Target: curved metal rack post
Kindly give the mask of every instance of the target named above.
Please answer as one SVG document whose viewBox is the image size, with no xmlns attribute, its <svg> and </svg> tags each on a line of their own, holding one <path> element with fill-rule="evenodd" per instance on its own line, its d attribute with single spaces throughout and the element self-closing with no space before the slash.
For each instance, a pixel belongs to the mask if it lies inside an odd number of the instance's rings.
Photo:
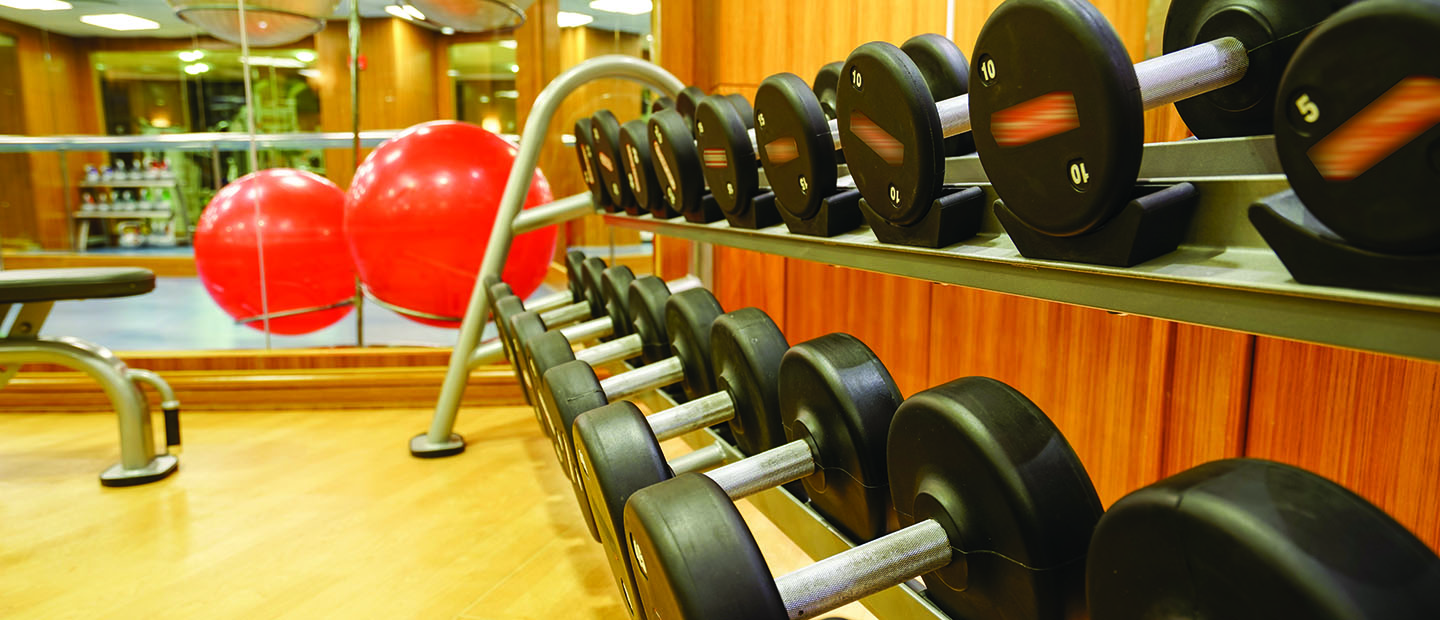
<svg viewBox="0 0 1440 620">
<path fill-rule="evenodd" d="M 653 64 L 633 57 L 606 55 L 586 61 L 562 73 L 547 85 L 537 97 L 523 130 L 518 154 L 512 167 L 485 253 L 450 360 L 429 431 L 412 438 L 409 443 L 410 452 L 417 457 L 443 457 L 464 451 L 464 440 L 453 428 L 471 367 L 470 361 L 487 317 L 488 291 L 478 283 L 486 274 L 498 275 L 509 251 L 518 215 L 535 171 L 539 152 L 553 117 L 564 97 L 581 85 L 597 79 L 613 78 L 628 79 L 656 89 L 666 96 L 676 96 L 684 85 L 673 75 Z M 590 210 L 575 209 L 568 212 L 577 216 Z"/>
</svg>

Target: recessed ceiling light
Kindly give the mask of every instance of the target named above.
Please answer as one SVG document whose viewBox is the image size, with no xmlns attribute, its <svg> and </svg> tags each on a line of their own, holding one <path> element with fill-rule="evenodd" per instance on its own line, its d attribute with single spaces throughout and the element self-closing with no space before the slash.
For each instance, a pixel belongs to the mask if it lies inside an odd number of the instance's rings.
<svg viewBox="0 0 1440 620">
<path fill-rule="evenodd" d="M 393 16 L 407 20 L 413 20 L 413 18 L 402 8 L 396 5 L 391 4 L 384 7 L 385 12 Z"/>
<path fill-rule="evenodd" d="M 181 51 L 178 55 L 179 59 L 184 62 L 194 62 L 204 58 L 204 52 L 200 50 L 190 50 L 188 51 Z"/>
<path fill-rule="evenodd" d="M 207 72 L 212 68 L 207 63 L 195 63 L 184 66 L 185 73 L 192 75 L 196 75 Z"/>
<path fill-rule="evenodd" d="M 442 34 L 447 35 L 453 35 L 455 32 L 454 28 L 447 26 L 441 28 Z"/>
<path fill-rule="evenodd" d="M 422 20 L 426 19 L 425 15 L 417 8 L 407 3 L 402 7 L 405 12 L 415 19 Z"/>
<path fill-rule="evenodd" d="M 73 8 L 70 3 L 60 0 L 0 0 L 0 6 L 23 10 L 33 10 L 46 11 L 67 10 Z"/>
<path fill-rule="evenodd" d="M 509 68 L 512 73 L 518 73 L 519 69 L 518 65 L 514 64 L 511 64 Z"/>
<path fill-rule="evenodd" d="M 264 66 L 280 68 L 304 68 L 304 63 L 299 60 L 291 58 L 266 56 L 242 56 L 239 61 L 243 64 L 254 66 Z"/>
<path fill-rule="evenodd" d="M 502 48 L 512 49 L 516 49 L 518 45 L 516 40 L 502 40 L 498 43 Z"/>
<path fill-rule="evenodd" d="M 593 22 L 594 17 L 588 14 L 563 11 L 557 12 L 557 25 L 562 28 L 577 27 L 585 25 Z"/>
<path fill-rule="evenodd" d="M 295 57 L 302 62 L 308 63 L 316 60 L 317 56 L 315 52 L 307 50 L 303 50 L 296 52 Z"/>
<path fill-rule="evenodd" d="M 159 29 L 160 25 L 154 21 L 133 15 L 120 13 L 85 15 L 78 18 L 81 22 L 95 26 L 120 31 L 151 30 Z"/>
<path fill-rule="evenodd" d="M 631 15 L 637 15 L 651 12 L 653 8 L 653 3 L 649 0 L 593 0 L 589 3 L 589 7 L 594 10 Z"/>
</svg>

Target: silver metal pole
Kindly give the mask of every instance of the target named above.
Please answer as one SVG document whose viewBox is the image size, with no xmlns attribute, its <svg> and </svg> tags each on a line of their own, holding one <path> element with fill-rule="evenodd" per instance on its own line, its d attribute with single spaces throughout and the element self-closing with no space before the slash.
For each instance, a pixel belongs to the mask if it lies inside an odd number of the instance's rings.
<svg viewBox="0 0 1440 620">
<path fill-rule="evenodd" d="M 1241 80 L 1248 70 L 1249 55 L 1241 41 L 1231 36 L 1200 44 L 1141 62 L 1134 66 L 1140 88 L 1144 109 L 1149 110 L 1222 88 Z"/>
<path fill-rule="evenodd" d="M 590 341 L 613 334 L 613 323 L 610 317 L 606 316 L 561 328 L 559 332 L 572 344 Z"/>
<path fill-rule="evenodd" d="M 505 358 L 505 352 L 503 343 L 497 338 L 483 343 L 474 349 L 467 363 L 468 368 L 472 369 L 478 366 L 488 364 L 499 362 Z"/>
<path fill-rule="evenodd" d="M 588 302 L 582 302 L 556 308 L 539 313 L 539 317 L 547 329 L 578 322 L 590 318 L 590 306 Z"/>
<path fill-rule="evenodd" d="M 632 334 L 581 350 L 575 353 L 575 359 L 586 362 L 592 366 L 631 358 L 639 354 L 643 349 L 643 343 L 641 337 L 637 334 Z"/>
<path fill-rule="evenodd" d="M 945 567 L 951 562 L 952 552 L 948 536 L 943 526 L 933 520 L 927 520 L 840 553 L 777 578 L 776 585 L 791 620 L 812 618 L 909 580 Z"/>
<path fill-rule="evenodd" d="M 606 378 L 599 383 L 609 403 L 623 400 L 651 390 L 678 382 L 684 378 L 684 369 L 679 357 L 672 357 Z"/>
<path fill-rule="evenodd" d="M 410 440 L 412 454 L 454 454 L 464 449 L 464 439 L 453 433 L 453 427 L 467 382 L 471 352 L 478 343 L 487 314 L 488 292 L 477 283 L 487 275 L 498 275 L 508 253 L 513 233 L 513 224 L 525 199 L 548 128 L 563 98 L 581 85 L 598 79 L 619 78 L 640 82 L 666 95 L 675 96 L 684 86 L 682 82 L 656 65 L 631 57 L 616 55 L 605 55 L 588 60 L 562 73 L 547 85 L 536 98 L 522 133 L 519 149 L 510 173 L 483 259 L 448 367 L 428 433 Z"/>
<path fill-rule="evenodd" d="M 669 467 L 676 476 L 686 473 L 706 471 L 723 464 L 726 458 L 725 449 L 718 443 L 712 443 L 706 446 L 679 456 L 668 462 Z"/>
<path fill-rule="evenodd" d="M 727 495 L 735 500 L 806 477 L 815 472 L 815 459 L 807 443 L 797 440 L 711 471 L 706 474 L 726 491 Z"/>
<path fill-rule="evenodd" d="M 569 221 L 595 212 L 591 194 L 589 192 L 559 199 L 547 204 L 524 210 L 515 219 L 512 228 L 516 235 Z"/>
<path fill-rule="evenodd" d="M 730 420 L 735 414 L 735 403 L 726 391 L 721 391 L 670 408 L 650 415 L 646 419 L 658 440 L 662 441 L 715 425 Z"/>
</svg>

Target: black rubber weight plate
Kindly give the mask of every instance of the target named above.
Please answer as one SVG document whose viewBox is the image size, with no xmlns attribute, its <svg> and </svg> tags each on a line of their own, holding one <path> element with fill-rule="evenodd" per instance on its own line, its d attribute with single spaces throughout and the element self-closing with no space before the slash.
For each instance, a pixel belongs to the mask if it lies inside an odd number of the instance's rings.
<svg viewBox="0 0 1440 620">
<path fill-rule="evenodd" d="M 666 217 L 664 200 L 661 196 L 652 161 L 648 142 L 646 138 L 646 122 L 637 119 L 624 123 L 621 127 L 620 147 L 627 178 L 633 195 L 638 208 L 662 219 Z"/>
<path fill-rule="evenodd" d="M 1322 223 L 1355 246 L 1390 254 L 1440 253 L 1440 209 L 1435 208 L 1435 189 L 1440 178 L 1440 47 L 1440 5 L 1435 2 L 1375 0 L 1348 7 L 1316 30 L 1301 46 L 1283 80 L 1276 112 L 1276 140 L 1283 167 L 1295 192 Z"/>
<path fill-rule="evenodd" d="M 620 139 L 620 123 L 609 110 L 600 110 L 591 117 L 591 134 L 595 149 L 599 173 L 612 200 L 619 208 L 629 210 L 635 207 L 634 196 L 631 194 L 628 181 L 625 177 L 619 149 Z"/>
<path fill-rule="evenodd" d="M 665 110 L 675 108 L 675 101 L 669 97 L 661 96 L 651 102 L 650 109 L 650 113 L 653 114 Z"/>
<path fill-rule="evenodd" d="M 928 597 L 952 617 L 976 620 L 1008 620 L 1077 617 L 1084 609 L 1085 553 L 1102 508 L 1090 480 L 1077 456 L 1051 421 L 1023 395 L 996 380 L 972 377 L 956 380 L 911 396 L 899 409 L 889 434 L 888 463 L 895 507 L 903 527 L 932 518 L 946 528 L 955 552 L 951 565 L 924 576 Z M 1095 612 L 1094 618 L 1113 618 Z"/>
<path fill-rule="evenodd" d="M 582 262 L 582 274 L 586 299 L 590 305 L 592 317 L 604 316 L 605 309 L 601 275 L 606 267 L 605 262 L 597 257 L 589 257 Z"/>
<path fill-rule="evenodd" d="M 764 312 L 755 308 L 744 308 L 719 317 L 711 327 L 711 351 L 718 390 L 728 393 L 734 404 L 735 415 L 729 423 L 736 447 L 748 456 L 785 444 L 785 432 L 779 408 L 779 385 L 778 380 L 780 361 L 789 346 L 782 332 Z"/>
<path fill-rule="evenodd" d="M 725 96 L 710 96 L 701 101 L 696 111 L 696 145 L 701 153 L 704 177 L 708 186 L 712 188 L 712 195 L 724 213 L 737 216 L 741 215 L 749 208 L 751 196 L 759 192 L 758 168 L 745 123 Z"/>
<path fill-rule="evenodd" d="M 935 102 L 918 67 L 898 48 L 885 42 L 872 42 L 861 46 L 851 53 L 842 72 L 837 108 L 840 137 L 849 169 L 858 189 L 872 210 L 889 221 L 901 225 L 916 221 L 925 215 L 940 190 L 944 169 L 944 142 Z"/>
<path fill-rule="evenodd" d="M 586 257 L 584 253 L 574 249 L 566 251 L 565 258 L 567 285 L 572 297 L 572 303 L 585 302 L 585 295 L 582 264 Z"/>
<path fill-rule="evenodd" d="M 802 79 L 793 74 L 784 73 L 767 77 L 759 87 L 756 97 L 756 138 L 760 151 L 759 156 L 778 207 L 800 219 L 814 218 L 825 198 L 834 193 L 836 181 L 836 153 L 824 110 Z"/>
<path fill-rule="evenodd" d="M 712 370 L 710 344 L 710 330 L 715 320 L 724 312 L 720 304 L 707 289 L 697 288 L 674 294 L 666 302 L 666 328 L 670 338 L 672 352 L 681 362 L 685 378 L 682 384 L 686 396 L 691 399 L 711 394 L 716 391 Z"/>
<path fill-rule="evenodd" d="M 1117 501 L 1100 521 L 1093 537 L 1088 565 L 1088 596 L 1092 617 L 1122 620 L 1168 617 L 1250 619 L 1303 618 L 1314 620 L 1358 619 L 1416 620 L 1440 618 L 1440 561 L 1426 545 L 1378 508 L 1328 480 L 1291 466 L 1251 458 L 1210 462 L 1139 490 Z"/>
<path fill-rule="evenodd" d="M 698 474 L 687 474 L 634 493 L 625 508 L 626 535 L 630 545 L 640 599 L 650 617 L 695 620 L 785 620 L 788 616 L 771 573 L 754 539 L 731 499 L 712 480 Z"/>
<path fill-rule="evenodd" d="M 511 295 L 503 298 L 497 299 L 492 309 L 494 318 L 498 329 L 503 325 L 503 329 L 511 335 L 507 349 L 507 354 L 518 383 L 527 394 L 529 393 L 528 386 L 524 372 L 524 360 L 518 348 L 521 344 L 519 335 L 513 332 L 513 317 L 525 312 L 523 304 L 517 296 Z"/>
<path fill-rule="evenodd" d="M 825 115 L 829 118 L 835 118 L 835 103 L 838 85 L 843 62 L 834 62 L 823 65 L 812 82 L 812 91 L 815 95 Z"/>
<path fill-rule="evenodd" d="M 752 129 L 754 112 L 753 108 L 748 100 L 742 95 L 735 93 L 723 95 L 742 120 L 746 130 Z"/>
<path fill-rule="evenodd" d="M 919 69 L 929 88 L 932 99 L 938 102 L 967 94 L 969 90 L 969 66 L 962 51 L 952 41 L 939 34 L 920 34 L 901 44 L 901 50 L 907 54 Z M 967 154 L 974 151 L 973 136 L 967 132 L 945 139 L 945 153 L 946 157 Z"/>
<path fill-rule="evenodd" d="M 575 498 L 592 536 L 599 542 L 598 532 L 581 479 L 575 467 L 573 438 L 571 431 L 574 420 L 585 412 L 608 404 L 599 380 L 589 365 L 577 360 L 554 367 L 545 374 L 543 382 L 545 389 L 541 391 L 541 397 L 555 426 L 552 433 L 561 465 L 571 480 Z"/>
<path fill-rule="evenodd" d="M 808 439 L 818 452 L 817 472 L 802 480 L 812 506 L 852 539 L 868 540 L 884 534 L 889 503 L 888 477 L 886 473 L 885 446 L 889 425 L 902 398 L 891 376 L 873 352 L 854 336 L 834 333 L 796 345 L 784 354 L 779 372 L 781 414 L 788 441 Z"/>
<path fill-rule="evenodd" d="M 608 211 L 614 211 L 614 205 L 605 189 L 597 168 L 598 164 L 595 155 L 593 139 L 591 133 L 591 119 L 583 118 L 576 121 L 574 128 L 574 134 L 576 138 L 576 151 L 582 173 L 582 177 L 590 191 L 595 205 Z"/>
<path fill-rule="evenodd" d="M 628 295 L 629 313 L 634 331 L 641 339 L 642 347 L 641 358 L 647 364 L 656 362 L 670 355 L 670 344 L 665 322 L 665 305 L 670 295 L 668 287 L 663 280 L 654 276 L 642 276 L 632 281 Z"/>
<path fill-rule="evenodd" d="M 617 338 L 629 334 L 632 327 L 629 311 L 628 295 L 630 283 L 636 278 L 628 267 L 620 265 L 605 269 L 601 275 L 601 284 L 606 314 L 612 319 L 612 338 Z"/>
<path fill-rule="evenodd" d="M 547 329 L 537 312 L 529 311 L 525 311 L 512 315 L 509 321 L 512 332 L 515 336 L 515 347 L 520 359 L 514 363 L 523 369 L 521 385 L 528 393 L 533 393 L 538 378 L 533 371 L 533 366 L 529 357 L 529 343 L 540 335 L 546 333 Z"/>
<path fill-rule="evenodd" d="M 704 91 L 695 86 L 690 86 L 683 89 L 678 95 L 676 101 L 675 110 L 684 121 L 688 131 L 693 127 L 694 114 L 699 102 L 707 95 Z"/>
<path fill-rule="evenodd" d="M 1143 146 L 1143 112 L 1135 73 L 1125 48 L 1099 11 L 1083 0 L 1009 0 L 988 19 L 977 42 L 972 69 L 970 101 L 977 151 L 997 194 L 1022 222 L 1039 231 L 1058 236 L 1079 235 L 1098 227 L 1129 201 L 1137 178 Z"/>
<path fill-rule="evenodd" d="M 699 156 L 687 121 L 676 112 L 667 110 L 651 116 L 647 129 L 658 182 L 664 198 L 672 210 L 682 214 L 699 210 L 705 187 Z"/>
<path fill-rule="evenodd" d="M 557 331 L 550 331 L 533 338 L 527 345 L 529 351 L 528 356 L 532 369 L 532 376 L 539 378 L 533 388 L 538 392 L 544 390 L 543 379 L 547 370 L 575 359 L 573 349 L 565 337 Z M 543 398 L 535 397 L 537 414 L 541 420 L 544 431 L 547 436 L 552 435 L 555 424 L 549 412 L 543 405 Z"/>
<path fill-rule="evenodd" d="M 1225 37 L 1238 38 L 1250 52 L 1246 75 L 1235 84 L 1175 103 L 1176 108 L 1190 130 L 1199 138 L 1262 135 L 1273 133 L 1276 86 L 1297 47 L 1313 27 L 1350 0 L 1308 0 L 1304 2 L 1288 2 L 1273 0 L 1173 0 L 1167 12 L 1164 31 L 1164 54 Z M 1352 53 L 1347 49 L 1335 53 Z"/>
<path fill-rule="evenodd" d="M 624 545 L 624 504 L 634 492 L 671 478 L 671 471 L 643 413 L 629 401 L 622 401 L 582 414 L 575 422 L 573 429 L 576 446 L 577 465 L 607 558 L 632 617 L 637 617 L 633 607 L 636 600 L 634 576 L 630 565 L 628 549 Z"/>
</svg>

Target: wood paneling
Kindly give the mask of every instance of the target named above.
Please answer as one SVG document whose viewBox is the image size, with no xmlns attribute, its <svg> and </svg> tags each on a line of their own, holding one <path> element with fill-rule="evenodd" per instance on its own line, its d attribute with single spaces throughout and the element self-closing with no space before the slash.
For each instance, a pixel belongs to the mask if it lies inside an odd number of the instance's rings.
<svg viewBox="0 0 1440 620">
<path fill-rule="evenodd" d="M 1161 449 L 1174 325 L 1157 320 L 953 286 L 935 285 L 928 341 L 913 344 L 930 352 L 930 385 L 966 376 L 988 376 L 1003 381 L 1025 394 L 1055 421 L 1084 463 L 1105 506 L 1132 490 L 1161 478 Z M 893 315 L 897 332 L 913 329 L 922 314 Z"/>
<path fill-rule="evenodd" d="M 1434 548 L 1440 548 L 1440 444 L 1440 364 L 1261 337 L 1256 339 L 1253 387 L 1246 455 L 1291 463 L 1335 480 L 1380 506 Z"/>
<path fill-rule="evenodd" d="M 159 277 L 195 277 L 197 273 L 193 257 L 179 256 L 81 254 L 6 252 L 3 259 L 5 269 L 84 267 L 139 267 L 149 269 Z"/>
<path fill-rule="evenodd" d="M 1171 373 L 1166 383 L 1165 418 L 1162 452 L 1161 475 L 1168 476 L 1209 461 L 1243 455 L 1249 413 L 1254 337 L 1246 334 L 1177 323 L 1175 327 Z"/>
<path fill-rule="evenodd" d="M 805 261 L 790 259 L 786 261 L 784 322 L 782 326 L 789 342 L 797 343 L 833 332 L 845 332 L 854 335 L 870 347 L 885 364 L 906 396 L 929 386 L 929 352 L 935 348 L 931 322 L 926 319 L 931 302 L 931 283 Z"/>
<path fill-rule="evenodd" d="M 765 311 L 780 326 L 786 325 L 785 298 L 787 287 L 787 258 L 720 246 L 714 249 L 715 279 L 714 293 L 724 309 L 733 310 L 745 307 L 755 307 Z M 737 273 L 737 269 L 745 270 Z"/>
</svg>

